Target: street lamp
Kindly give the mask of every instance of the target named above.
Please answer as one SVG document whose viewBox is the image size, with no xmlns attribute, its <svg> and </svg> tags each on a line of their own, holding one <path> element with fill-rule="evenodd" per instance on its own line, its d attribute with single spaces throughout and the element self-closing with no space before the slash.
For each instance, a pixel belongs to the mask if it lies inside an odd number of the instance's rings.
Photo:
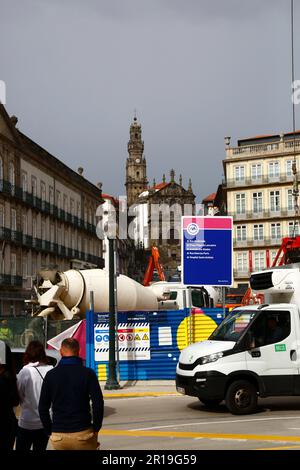
<svg viewBox="0 0 300 470">
<path fill-rule="evenodd" d="M 115 299 L 115 274 L 114 243 L 114 239 L 109 237 L 108 239 L 109 245 L 109 365 L 108 378 L 106 383 L 104 387 L 106 390 L 110 390 L 119 389 L 120 386 L 117 380 L 116 367 L 116 327 L 115 306 L 116 308 Z"/>
</svg>

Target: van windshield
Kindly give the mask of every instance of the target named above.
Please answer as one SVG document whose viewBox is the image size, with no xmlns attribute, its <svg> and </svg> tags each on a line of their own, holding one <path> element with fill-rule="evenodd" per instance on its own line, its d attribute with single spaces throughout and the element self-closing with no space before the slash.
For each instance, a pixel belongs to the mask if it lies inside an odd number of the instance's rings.
<svg viewBox="0 0 300 470">
<path fill-rule="evenodd" d="M 239 310 L 234 310 L 227 316 L 211 335 L 209 338 L 210 340 L 221 341 L 238 341 L 254 317 L 258 313 L 257 311 Z"/>
</svg>

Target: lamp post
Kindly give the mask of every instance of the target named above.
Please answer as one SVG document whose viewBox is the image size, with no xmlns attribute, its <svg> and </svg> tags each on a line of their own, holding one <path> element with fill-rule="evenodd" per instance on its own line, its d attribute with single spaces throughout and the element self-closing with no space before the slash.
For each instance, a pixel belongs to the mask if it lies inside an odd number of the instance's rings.
<svg viewBox="0 0 300 470">
<path fill-rule="evenodd" d="M 119 389 L 120 386 L 117 380 L 116 367 L 116 328 L 115 305 L 115 274 L 114 245 L 114 238 L 108 238 L 109 244 L 109 369 L 108 378 L 106 383 L 104 387 L 106 390 L 110 390 Z"/>
</svg>

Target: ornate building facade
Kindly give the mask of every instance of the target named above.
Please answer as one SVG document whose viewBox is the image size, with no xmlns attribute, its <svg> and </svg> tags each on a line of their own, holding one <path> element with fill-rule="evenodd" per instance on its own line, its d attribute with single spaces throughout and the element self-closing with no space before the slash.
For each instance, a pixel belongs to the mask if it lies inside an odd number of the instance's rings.
<svg viewBox="0 0 300 470">
<path fill-rule="evenodd" d="M 154 179 L 152 186 L 148 186 L 146 160 L 143 155 L 144 145 L 141 134 L 141 126 L 135 117 L 130 127 L 130 139 L 128 145 L 129 156 L 126 163 L 126 186 L 128 206 L 135 205 L 136 221 L 136 245 L 142 244 L 146 249 L 150 249 L 154 245 L 159 248 L 161 258 L 165 271 L 171 275 L 181 264 L 181 215 L 193 215 L 195 210 L 195 197 L 193 193 L 191 180 L 189 180 L 188 190 L 184 188 L 181 174 L 177 183 L 175 179 L 175 171 L 171 169 L 169 182 L 164 175 L 161 183 L 156 184 Z"/>
</svg>

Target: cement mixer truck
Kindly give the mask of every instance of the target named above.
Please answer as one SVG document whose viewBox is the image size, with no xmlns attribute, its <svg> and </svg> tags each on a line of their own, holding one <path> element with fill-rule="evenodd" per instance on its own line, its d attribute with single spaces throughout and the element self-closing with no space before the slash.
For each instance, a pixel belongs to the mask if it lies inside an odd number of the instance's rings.
<svg viewBox="0 0 300 470">
<path fill-rule="evenodd" d="M 79 270 L 71 269 L 65 272 L 61 272 L 54 270 L 40 270 L 37 284 L 34 288 L 35 292 L 34 298 L 27 302 L 33 305 L 33 316 L 38 316 L 49 317 L 56 320 L 71 319 L 74 317 L 84 317 L 85 313 L 90 307 L 90 292 L 93 291 L 94 295 L 94 311 L 103 312 L 109 311 L 109 274 L 106 270 L 97 269 Z M 117 278 L 118 308 L 121 311 L 130 311 L 134 310 L 147 311 L 158 310 L 158 299 L 154 292 L 128 277 L 120 274 Z"/>
<path fill-rule="evenodd" d="M 208 340 L 193 344 L 182 350 L 177 367 L 176 383 L 179 393 L 198 397 L 206 406 L 214 407 L 224 400 L 227 407 L 233 414 L 247 414 L 256 411 L 258 397 L 300 395 L 300 269 L 296 263 L 251 274 L 250 284 L 253 291 L 264 295 L 264 303 L 260 305 L 250 305 L 234 308 L 211 335 Z"/>
<path fill-rule="evenodd" d="M 63 272 L 45 269 L 40 271 L 37 283 L 34 287 L 35 293 L 34 298 L 26 302 L 32 305 L 32 316 L 40 316 L 58 320 L 70 319 L 74 317 L 83 318 L 90 305 L 90 292 L 94 293 L 94 311 L 99 312 L 109 312 L 109 271 L 98 269 L 78 270 L 73 269 Z M 134 311 L 177 310 L 186 307 L 214 307 L 214 300 L 212 293 L 200 286 L 194 287 L 189 291 L 189 287 L 178 283 L 170 283 L 166 282 L 156 283 L 146 287 L 124 275 L 118 275 L 117 280 L 117 307 L 119 311 Z M 186 301 L 182 300 L 184 292 Z"/>
</svg>

